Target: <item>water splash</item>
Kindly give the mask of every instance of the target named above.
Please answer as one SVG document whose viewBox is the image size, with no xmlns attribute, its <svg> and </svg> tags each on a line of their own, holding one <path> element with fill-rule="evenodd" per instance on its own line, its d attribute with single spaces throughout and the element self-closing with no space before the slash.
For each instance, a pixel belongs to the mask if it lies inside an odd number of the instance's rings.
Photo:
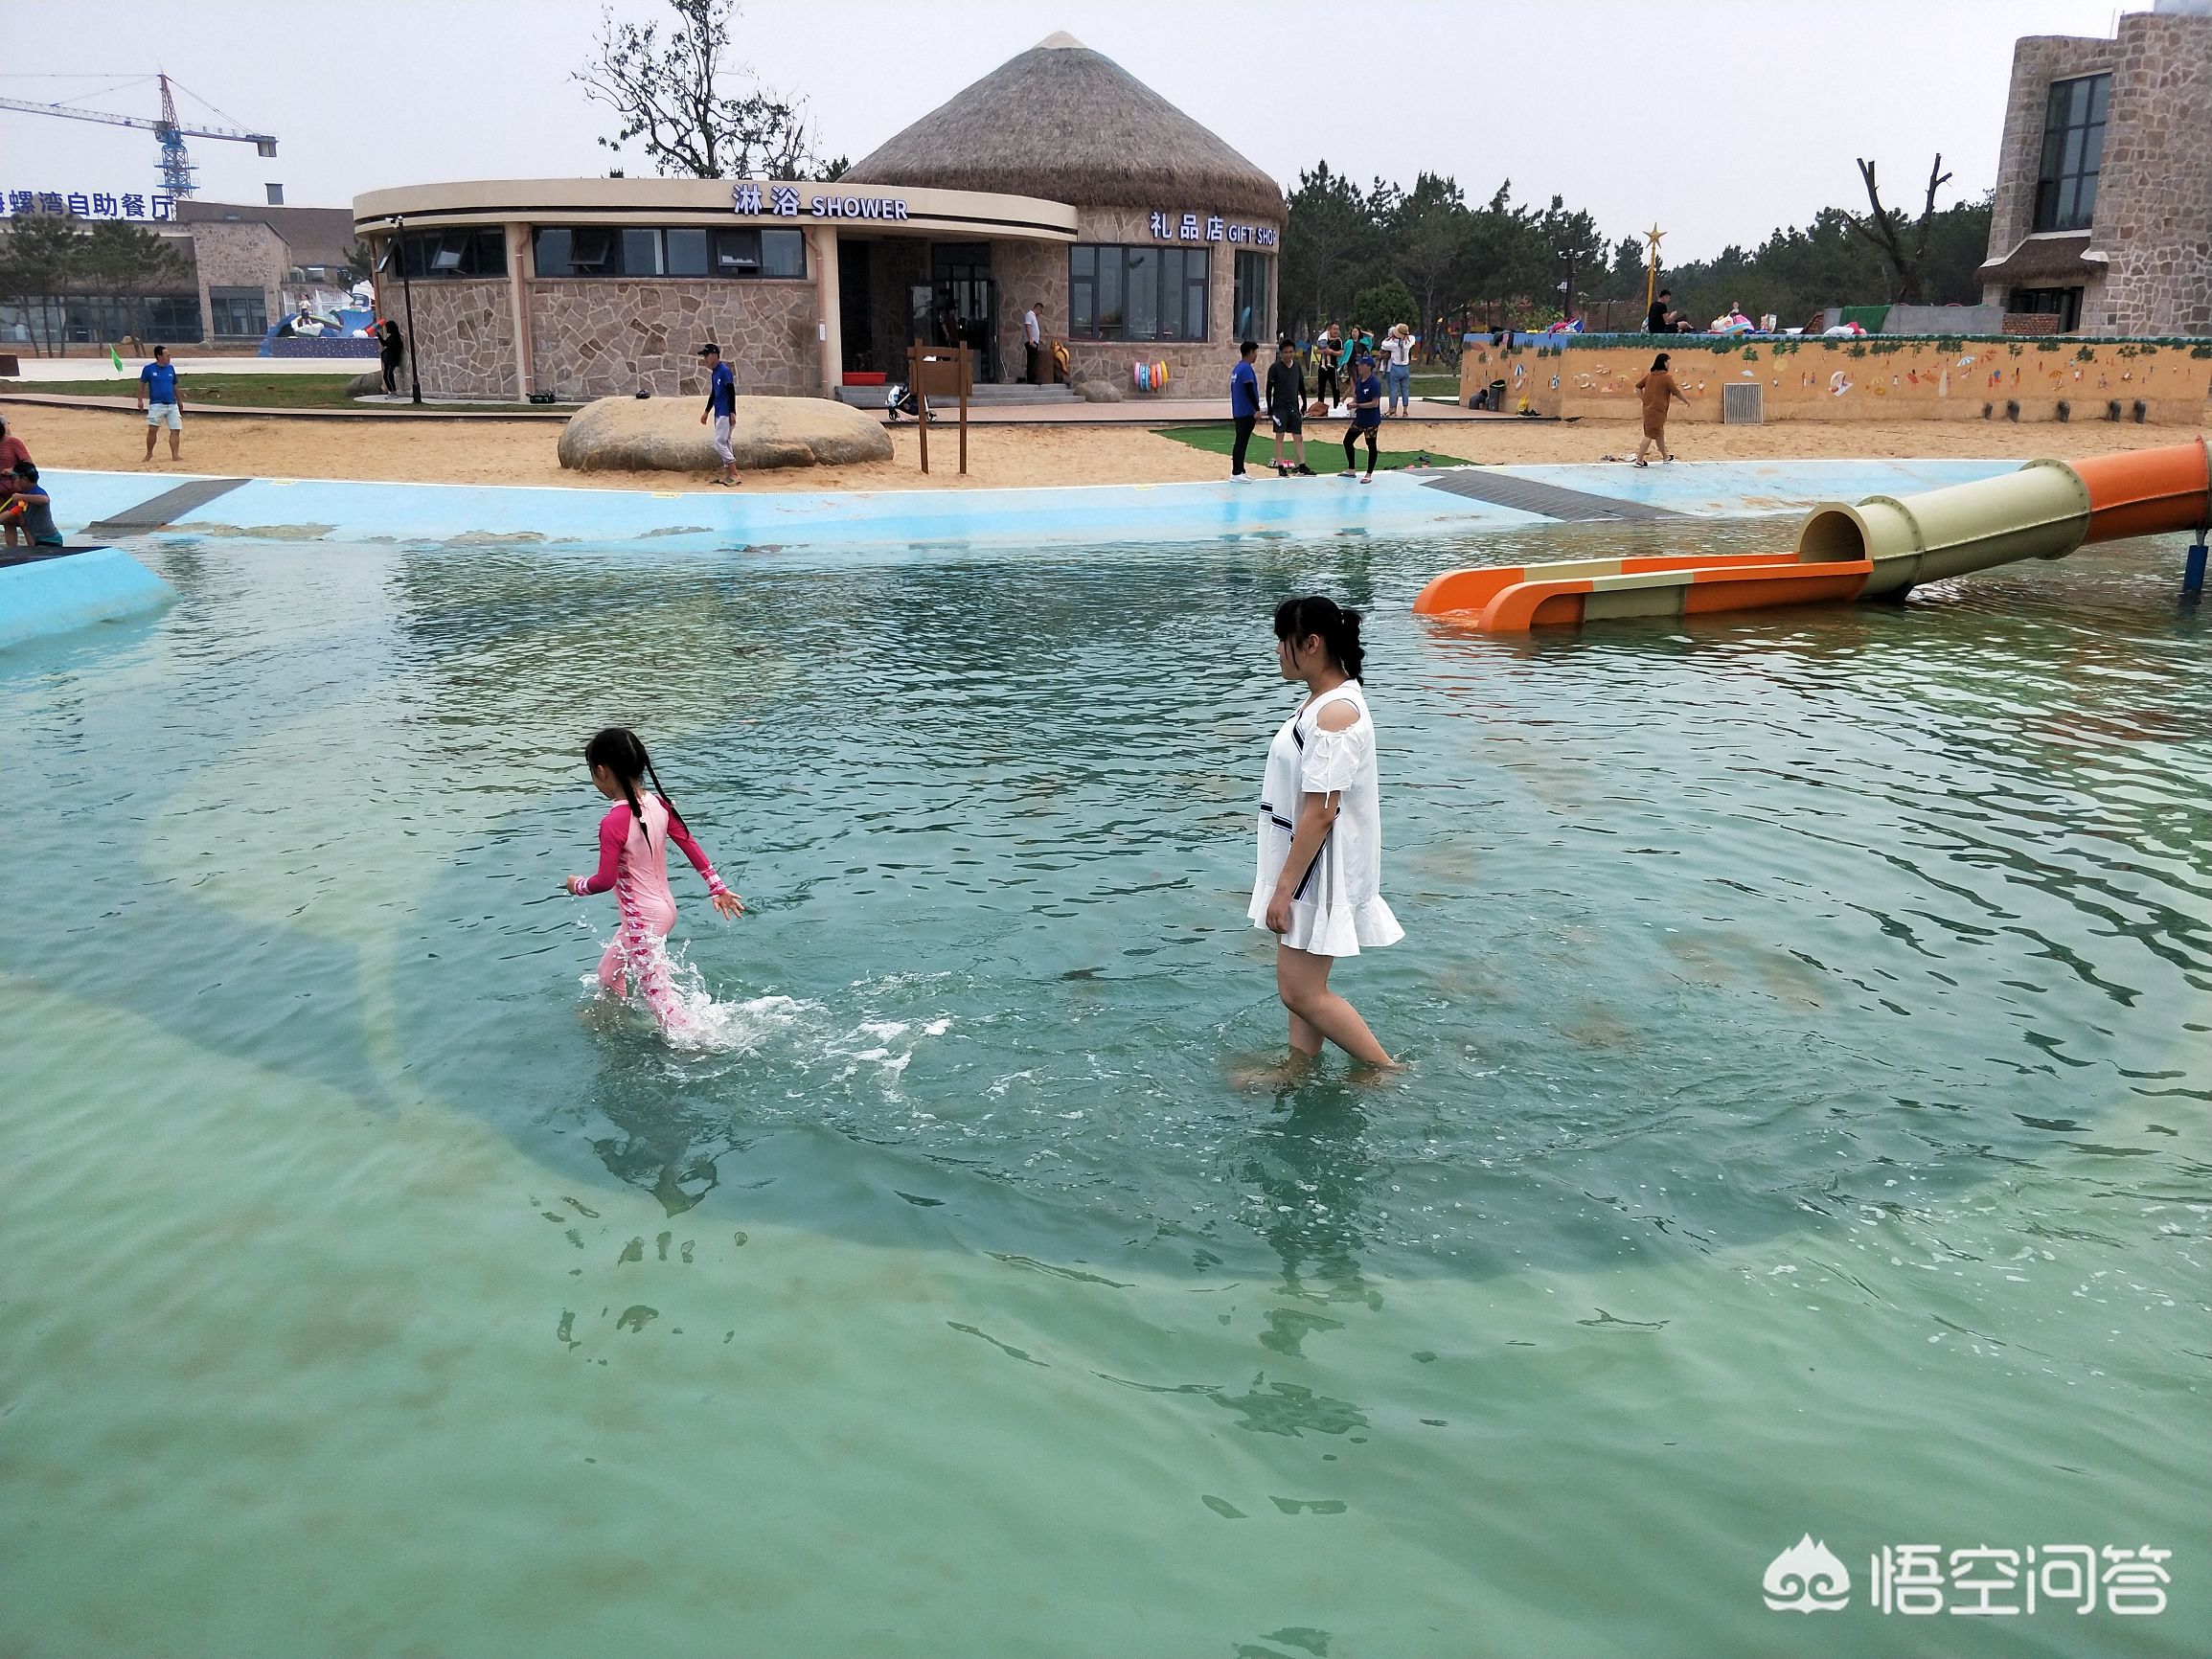
<svg viewBox="0 0 2212 1659">
<path fill-rule="evenodd" d="M 671 950 L 663 939 L 650 943 L 650 969 L 665 972 L 671 991 L 664 1017 L 658 1021 L 660 1034 L 672 1049 L 688 1054 L 749 1054 L 757 1051 L 771 1037 L 792 1027 L 813 1005 L 784 995 L 771 994 L 741 1000 L 717 998 L 681 947 Z M 642 1006 L 646 1000 L 633 989 L 618 1000 L 603 990 L 594 973 L 581 979 L 596 998 Z"/>
</svg>

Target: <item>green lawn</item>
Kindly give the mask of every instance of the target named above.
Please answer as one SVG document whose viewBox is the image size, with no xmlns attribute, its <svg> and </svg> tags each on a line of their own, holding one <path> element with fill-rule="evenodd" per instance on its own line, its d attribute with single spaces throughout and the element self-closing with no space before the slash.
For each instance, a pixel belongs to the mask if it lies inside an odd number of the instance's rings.
<svg viewBox="0 0 2212 1659">
<path fill-rule="evenodd" d="M 180 370 L 179 386 L 187 410 L 195 405 L 293 409 L 347 409 L 377 406 L 357 404 L 345 392 L 355 376 L 376 367 L 372 360 L 363 360 L 363 367 L 331 374 L 230 374 L 194 375 L 188 365 Z M 0 392 L 74 397 L 136 397 L 136 375 L 108 375 L 103 377 L 60 381 L 0 380 Z M 424 406 L 475 408 L 483 405 L 429 404 Z M 407 383 L 403 373 L 399 383 L 404 397 Z"/>
<path fill-rule="evenodd" d="M 1233 449 L 1234 427 L 1227 424 L 1154 428 L 1158 435 L 1227 458 Z M 1342 425 L 1332 420 L 1308 433 L 1308 464 L 1317 473 L 1342 470 Z M 1379 449 L 1376 470 L 1391 470 L 1410 467 L 1425 457 L 1432 465 L 1466 465 L 1465 459 L 1433 449 L 1420 451 Z M 1272 432 L 1264 425 L 1255 431 L 1247 452 L 1247 466 L 1266 469 L 1272 466 Z M 1357 466 L 1363 471 L 1366 466 L 1366 451 L 1363 440 L 1357 450 Z M 1384 422 L 1383 438 L 1389 435 L 1390 423 Z M 1286 443 L 1286 460 L 1293 454 Z"/>
</svg>

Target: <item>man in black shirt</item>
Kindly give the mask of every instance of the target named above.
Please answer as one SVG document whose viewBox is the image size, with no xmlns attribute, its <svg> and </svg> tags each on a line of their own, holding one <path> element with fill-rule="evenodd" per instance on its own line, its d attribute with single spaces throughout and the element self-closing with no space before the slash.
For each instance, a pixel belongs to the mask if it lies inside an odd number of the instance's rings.
<svg viewBox="0 0 2212 1659">
<path fill-rule="evenodd" d="M 1644 331 L 1648 333 L 1671 333 L 1691 331 L 1681 316 L 1671 308 L 1671 289 L 1661 288 L 1649 310 Z"/>
<path fill-rule="evenodd" d="M 1308 392 L 1302 369 L 1297 360 L 1294 342 L 1287 338 L 1280 341 L 1277 359 L 1268 370 L 1265 396 L 1274 434 L 1274 464 L 1279 476 L 1291 476 L 1292 468 L 1284 465 L 1283 441 L 1287 433 L 1293 439 L 1297 475 L 1313 476 L 1304 457 L 1302 422 Z"/>
</svg>

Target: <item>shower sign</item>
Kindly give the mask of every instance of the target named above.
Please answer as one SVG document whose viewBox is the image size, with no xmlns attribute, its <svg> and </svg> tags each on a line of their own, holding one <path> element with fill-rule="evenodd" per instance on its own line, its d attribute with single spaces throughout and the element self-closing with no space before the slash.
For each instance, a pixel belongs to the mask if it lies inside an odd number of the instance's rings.
<svg viewBox="0 0 2212 1659">
<path fill-rule="evenodd" d="M 733 210 L 737 215 L 788 217 L 801 216 L 803 199 L 807 215 L 824 218 L 904 220 L 910 216 L 906 199 L 837 194 L 813 194 L 803 198 L 796 185 L 771 184 L 764 194 L 758 183 L 740 183 L 732 186 Z"/>
</svg>

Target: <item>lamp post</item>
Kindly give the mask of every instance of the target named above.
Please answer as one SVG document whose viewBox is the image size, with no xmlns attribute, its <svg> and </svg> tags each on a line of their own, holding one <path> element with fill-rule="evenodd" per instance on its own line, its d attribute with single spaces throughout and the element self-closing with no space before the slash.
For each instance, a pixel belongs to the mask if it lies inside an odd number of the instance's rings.
<svg viewBox="0 0 2212 1659">
<path fill-rule="evenodd" d="M 393 251 L 399 261 L 407 325 L 406 350 L 410 379 L 412 404 L 420 406 L 422 401 L 419 376 L 419 339 L 412 308 L 412 290 L 408 271 L 403 216 L 395 216 Z"/>
<path fill-rule="evenodd" d="M 1565 261 L 1566 273 L 1565 279 L 1559 285 L 1562 295 L 1562 323 L 1572 320 L 1574 309 L 1574 296 L 1573 280 L 1575 272 L 1576 249 L 1557 250 L 1557 256 Z"/>
</svg>

